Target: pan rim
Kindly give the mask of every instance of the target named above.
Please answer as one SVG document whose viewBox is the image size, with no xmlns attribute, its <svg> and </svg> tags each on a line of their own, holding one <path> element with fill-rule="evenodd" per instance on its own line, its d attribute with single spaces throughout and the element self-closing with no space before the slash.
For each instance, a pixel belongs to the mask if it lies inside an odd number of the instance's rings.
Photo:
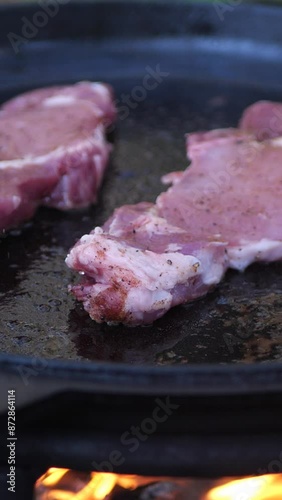
<svg viewBox="0 0 282 500">
<path fill-rule="evenodd" d="M 264 395 L 273 393 L 281 395 L 282 389 L 282 363 L 274 362 L 247 364 L 242 363 L 234 364 L 212 364 L 177 366 L 129 365 L 125 363 L 116 364 L 106 361 L 72 361 L 20 356 L 0 353 L 0 373 L 13 377 L 20 377 L 23 371 L 34 370 L 38 367 L 36 382 L 45 381 L 68 382 L 67 390 L 80 390 L 98 393 L 102 392 L 111 393 L 152 395 L 150 394 L 181 395 L 185 396 L 202 395 L 210 396 L 235 394 L 240 395 L 251 395 L 259 394 Z"/>
</svg>

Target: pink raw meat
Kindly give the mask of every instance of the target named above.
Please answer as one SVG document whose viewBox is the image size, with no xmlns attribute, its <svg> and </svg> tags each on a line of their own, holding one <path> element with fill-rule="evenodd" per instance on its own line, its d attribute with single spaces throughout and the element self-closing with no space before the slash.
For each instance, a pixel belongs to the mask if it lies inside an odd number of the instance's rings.
<svg viewBox="0 0 282 500">
<path fill-rule="evenodd" d="M 278 137 L 282 135 L 282 104 L 268 101 L 260 101 L 248 107 L 243 114 L 240 124 L 241 129 L 254 133 L 257 139 L 261 141 L 272 138 Z"/>
<path fill-rule="evenodd" d="M 174 183 L 167 191 L 159 196 L 155 204 L 142 204 L 119 208 L 103 228 L 97 228 L 89 235 L 83 236 L 70 252 L 66 260 L 68 266 L 84 275 L 81 283 L 70 288 L 79 301 L 81 301 L 92 318 L 98 322 L 119 323 L 133 325 L 150 323 L 161 316 L 174 305 L 190 301 L 205 294 L 222 279 L 228 267 L 243 271 L 250 264 L 257 261 L 271 262 L 282 258 L 282 138 L 259 141 L 248 130 L 226 129 L 192 134 L 187 138 L 187 150 L 192 165 L 183 172 L 174 172 L 164 178 L 165 183 Z"/>
<path fill-rule="evenodd" d="M 96 201 L 97 195 L 108 161 L 111 148 L 106 139 L 106 126 L 115 119 L 115 110 L 111 91 L 107 85 L 84 82 L 70 87 L 43 89 L 19 96 L 2 106 L 0 116 L 0 230 L 5 230 L 16 225 L 32 216 L 39 205 L 51 206 L 62 210 L 85 207 Z"/>
</svg>

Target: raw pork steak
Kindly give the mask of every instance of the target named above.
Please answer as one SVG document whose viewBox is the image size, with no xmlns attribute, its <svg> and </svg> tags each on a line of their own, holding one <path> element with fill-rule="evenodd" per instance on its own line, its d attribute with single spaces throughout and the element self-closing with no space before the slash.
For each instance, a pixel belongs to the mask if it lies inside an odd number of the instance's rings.
<svg viewBox="0 0 282 500">
<path fill-rule="evenodd" d="M 2 106 L 0 110 L 0 230 L 5 230 L 16 225 L 32 216 L 39 205 L 51 206 L 62 210 L 84 207 L 96 201 L 97 193 L 103 177 L 111 148 L 106 139 L 106 127 L 116 118 L 111 89 L 107 86 L 99 83 L 83 82 L 72 86 L 49 88 L 34 91 L 15 98 Z"/>
<path fill-rule="evenodd" d="M 246 109 L 240 122 L 240 128 L 243 130 L 252 131 L 258 140 L 263 140 L 278 137 L 282 135 L 282 103 L 278 103 L 266 101 L 260 101 Z"/>
<path fill-rule="evenodd" d="M 89 235 L 83 236 L 71 251 L 66 260 L 69 267 L 84 274 L 81 284 L 72 287 L 72 291 L 94 320 L 109 323 L 122 322 L 129 325 L 148 323 L 161 316 L 172 306 L 192 300 L 204 294 L 221 280 L 228 267 L 243 270 L 254 261 L 273 261 L 282 258 L 282 138 L 272 139 L 260 142 L 250 132 L 233 129 L 227 129 L 189 135 L 186 142 L 191 165 L 185 172 L 176 172 L 165 177 L 164 182 L 173 184 L 168 191 L 159 196 L 155 205 L 145 203 L 134 206 L 126 206 L 117 210 L 103 228 L 97 228 Z"/>
</svg>

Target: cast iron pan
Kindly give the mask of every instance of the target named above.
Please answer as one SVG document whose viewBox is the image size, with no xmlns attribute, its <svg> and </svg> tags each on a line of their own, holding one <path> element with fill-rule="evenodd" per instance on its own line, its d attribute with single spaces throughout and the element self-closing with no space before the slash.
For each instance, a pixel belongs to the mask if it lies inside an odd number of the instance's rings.
<svg viewBox="0 0 282 500">
<path fill-rule="evenodd" d="M 213 5 L 186 5 L 174 2 L 157 5 L 126 3 L 100 3 L 92 5 L 80 2 L 60 7 L 59 13 L 15 54 L 7 38 L 8 33 L 22 34 L 23 16 L 31 20 L 39 7 L 1 7 L 0 12 L 0 98 L 1 102 L 26 90 L 48 85 L 70 83 L 85 79 L 106 81 L 112 84 L 118 99 L 142 83 L 148 67 L 168 73 L 156 89 L 148 92 L 146 98 L 130 109 L 126 119 L 120 119 L 111 137 L 115 145 L 114 152 L 97 206 L 77 213 L 63 213 L 42 208 L 32 221 L 2 237 L 0 243 L 0 338 L 2 391 L 12 384 L 18 388 L 18 405 L 66 388 L 110 392 L 184 394 L 244 393 L 282 390 L 282 337 L 281 332 L 282 306 L 282 263 L 252 266 L 243 274 L 229 271 L 224 282 L 206 297 L 192 304 L 176 308 L 147 328 L 113 327 L 95 324 L 67 292 L 67 285 L 76 278 L 65 266 L 64 259 L 69 249 L 80 236 L 106 220 L 115 207 L 144 200 L 153 201 L 162 189 L 160 178 L 163 173 L 186 168 L 184 134 L 201 129 L 235 126 L 244 107 L 259 99 L 282 100 L 282 10 L 274 7 L 239 6 L 220 19 Z"/>
</svg>

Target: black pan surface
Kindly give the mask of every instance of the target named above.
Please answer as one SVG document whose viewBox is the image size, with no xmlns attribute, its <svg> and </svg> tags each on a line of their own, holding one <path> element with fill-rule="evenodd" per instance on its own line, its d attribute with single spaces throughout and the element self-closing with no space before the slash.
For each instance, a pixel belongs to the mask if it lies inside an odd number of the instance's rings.
<svg viewBox="0 0 282 500">
<path fill-rule="evenodd" d="M 98 205 L 77 213 L 61 213 L 54 210 L 40 209 L 35 218 L 24 226 L 0 238 L 0 351 L 4 354 L 52 360 L 122 363 L 129 365 L 180 365 L 188 370 L 190 365 L 276 363 L 282 362 L 281 310 L 282 300 L 282 263 L 252 266 L 243 274 L 229 271 L 224 282 L 206 297 L 194 303 L 173 309 L 165 317 L 148 327 L 127 328 L 95 324 L 67 292 L 67 285 L 77 279 L 65 266 L 64 259 L 69 249 L 80 236 L 106 220 L 116 206 L 145 200 L 153 201 L 163 188 L 159 178 L 166 172 L 186 168 L 184 134 L 201 129 L 235 126 L 244 108 L 259 99 L 282 100 L 282 34 L 280 29 L 282 13 L 279 9 L 254 6 L 236 8 L 225 21 L 219 20 L 214 7 L 176 4 L 153 7 L 120 3 L 111 5 L 70 5 L 63 7 L 57 16 L 15 55 L 2 32 L 20 30 L 21 15 L 32 16 L 32 8 L 4 8 L 1 13 L 0 82 L 0 101 L 27 90 L 45 85 L 70 83 L 84 79 L 107 81 L 113 85 L 118 100 L 141 84 L 149 68 L 159 67 L 167 74 L 155 89 L 147 93 L 146 98 L 129 110 L 126 120 L 121 114 L 115 130 L 110 134 L 115 146 Z"/>
<path fill-rule="evenodd" d="M 39 212 L 34 220 L 23 229 L 15 231 L 1 240 L 1 302 L 0 306 L 1 350 L 15 354 L 36 355 L 52 359 L 77 359 L 147 364 L 235 363 L 241 361 L 245 363 L 282 360 L 281 312 L 282 296 L 282 263 L 265 266 L 261 265 L 253 266 L 244 274 L 230 272 L 225 281 L 206 297 L 192 304 L 175 309 L 149 327 L 130 328 L 122 326 L 115 327 L 95 324 L 67 292 L 67 285 L 76 278 L 65 266 L 64 259 L 69 249 L 80 236 L 105 221 L 115 207 L 144 200 L 153 201 L 162 188 L 159 179 L 163 172 L 186 167 L 184 133 L 195 129 L 236 124 L 238 114 L 254 97 L 254 91 L 217 84 L 180 81 L 172 78 L 140 105 L 128 119 L 118 124 L 115 140 L 116 147 L 98 205 L 80 213 L 64 214 L 46 209 Z M 122 82 L 112 81 L 118 94 L 122 91 L 130 91 L 136 82 L 126 77 Z M 261 92 L 256 97 L 271 97 Z"/>
</svg>

